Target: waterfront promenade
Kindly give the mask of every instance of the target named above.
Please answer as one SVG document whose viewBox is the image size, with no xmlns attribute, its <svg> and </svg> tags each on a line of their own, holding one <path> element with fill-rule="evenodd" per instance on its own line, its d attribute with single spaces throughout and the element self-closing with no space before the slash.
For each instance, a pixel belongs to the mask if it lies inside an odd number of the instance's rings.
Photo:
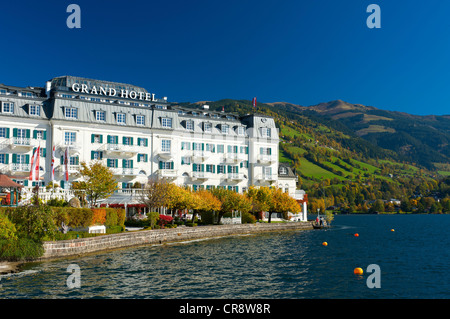
<svg viewBox="0 0 450 319">
<path fill-rule="evenodd" d="M 287 223 L 267 223 L 224 225 L 185 227 L 136 231 L 70 240 L 56 241 L 48 241 L 43 243 L 44 249 L 44 253 L 40 260 L 45 260 L 77 256 L 98 252 L 137 246 L 154 245 L 200 239 L 237 235 L 254 234 L 273 231 L 306 230 L 313 229 L 309 222 L 291 222 Z"/>
</svg>

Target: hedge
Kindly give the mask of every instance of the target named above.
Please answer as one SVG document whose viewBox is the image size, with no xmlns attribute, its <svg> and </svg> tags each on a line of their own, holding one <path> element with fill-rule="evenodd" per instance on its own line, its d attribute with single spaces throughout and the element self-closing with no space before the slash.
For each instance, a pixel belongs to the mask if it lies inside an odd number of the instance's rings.
<svg viewBox="0 0 450 319">
<path fill-rule="evenodd" d="M 57 226 L 61 226 L 61 222 L 64 222 L 67 226 L 75 228 L 80 227 L 87 227 L 96 224 L 103 224 L 108 227 L 119 226 L 124 226 L 125 218 L 125 209 L 107 208 L 96 208 L 92 209 L 86 208 L 60 207 L 53 207 L 51 208 L 55 215 L 55 222 Z"/>
</svg>

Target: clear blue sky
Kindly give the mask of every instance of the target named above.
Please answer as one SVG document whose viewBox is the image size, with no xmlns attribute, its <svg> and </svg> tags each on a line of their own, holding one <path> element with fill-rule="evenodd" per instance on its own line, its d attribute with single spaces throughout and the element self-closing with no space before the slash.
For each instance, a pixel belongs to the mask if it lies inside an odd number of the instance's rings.
<svg viewBox="0 0 450 319">
<path fill-rule="evenodd" d="M 0 83 L 21 86 L 43 86 L 46 80 L 62 75 L 74 75 L 133 84 L 147 88 L 158 97 L 167 96 L 170 101 L 183 101 L 216 100 L 227 98 L 251 100 L 256 95 L 260 102 L 284 101 L 304 105 L 311 105 L 336 99 L 416 114 L 450 114 L 450 1 L 436 0 L 419 1 L 345 0 L 296 1 L 278 0 L 201 0 L 115 1 L 50 0 L 46 1 L 9 1 L 2 4 L 0 11 L 0 31 L 2 35 Z M 377 3 L 381 9 L 381 29 L 369 29 L 366 25 L 367 5 Z M 81 29 L 68 29 L 66 8 L 71 2 L 81 6 Z"/>
</svg>

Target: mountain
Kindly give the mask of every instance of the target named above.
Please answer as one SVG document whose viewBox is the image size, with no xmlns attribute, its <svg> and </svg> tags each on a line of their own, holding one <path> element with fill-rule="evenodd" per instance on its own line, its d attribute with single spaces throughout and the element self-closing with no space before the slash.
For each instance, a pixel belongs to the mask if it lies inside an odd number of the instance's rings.
<svg viewBox="0 0 450 319">
<path fill-rule="evenodd" d="M 450 115 L 438 116 L 433 115 L 425 116 L 413 115 L 408 113 L 382 110 L 372 106 L 365 106 L 361 104 L 353 104 L 340 100 L 336 100 L 307 107 L 283 102 L 268 103 L 269 106 L 288 112 L 300 114 L 332 127 L 348 134 L 353 134 L 363 138 L 375 146 L 394 151 L 399 155 L 398 159 L 416 163 L 430 169 L 440 167 L 441 163 L 450 163 Z"/>
</svg>

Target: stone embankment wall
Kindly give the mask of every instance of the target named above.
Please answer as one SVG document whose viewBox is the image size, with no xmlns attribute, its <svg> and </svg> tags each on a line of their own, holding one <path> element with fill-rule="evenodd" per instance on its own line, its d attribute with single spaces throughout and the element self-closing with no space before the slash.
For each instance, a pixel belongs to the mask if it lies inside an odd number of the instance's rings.
<svg viewBox="0 0 450 319">
<path fill-rule="evenodd" d="M 312 229 L 311 224 L 306 222 L 294 222 L 290 223 L 274 223 L 268 224 L 264 223 L 231 225 L 200 226 L 194 227 L 182 227 L 154 230 L 137 231 L 86 238 L 60 241 L 44 242 L 44 254 L 40 259 L 50 259 L 74 256 L 109 250 L 122 248 L 156 244 L 162 244 L 172 242 L 179 242 L 189 240 L 245 234 L 251 234 L 275 231 L 296 230 L 305 230 Z"/>
</svg>

